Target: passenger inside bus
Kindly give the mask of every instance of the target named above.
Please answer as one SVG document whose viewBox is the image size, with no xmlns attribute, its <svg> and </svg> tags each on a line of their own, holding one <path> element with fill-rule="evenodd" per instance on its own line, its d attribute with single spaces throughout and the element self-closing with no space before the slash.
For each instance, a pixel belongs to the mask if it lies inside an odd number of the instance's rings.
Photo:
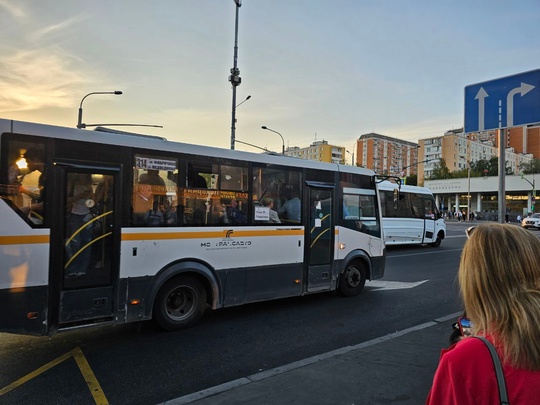
<svg viewBox="0 0 540 405">
<path fill-rule="evenodd" d="M 301 201 L 299 197 L 297 192 L 293 189 L 287 189 L 285 194 L 286 200 L 278 210 L 280 216 L 286 215 L 287 222 L 301 222 Z"/>
<path fill-rule="evenodd" d="M 44 207 L 45 168 L 43 151 L 33 148 L 29 148 L 24 155 L 29 173 L 22 178 L 19 191 L 23 196 L 23 205 L 21 209 L 24 214 L 35 215 L 30 219 L 37 223 L 43 223 Z"/>
<path fill-rule="evenodd" d="M 245 204 L 239 204 L 237 199 L 232 199 L 227 209 L 227 216 L 231 224 L 235 225 L 246 224 L 247 222 L 247 217 L 242 210 L 242 206 Z"/>
<path fill-rule="evenodd" d="M 274 203 L 272 198 L 270 197 L 264 197 L 261 202 L 263 207 L 265 207 L 269 209 L 269 220 L 265 221 L 268 223 L 281 223 L 281 221 L 279 218 L 277 211 L 273 210 L 273 207 Z"/>
</svg>

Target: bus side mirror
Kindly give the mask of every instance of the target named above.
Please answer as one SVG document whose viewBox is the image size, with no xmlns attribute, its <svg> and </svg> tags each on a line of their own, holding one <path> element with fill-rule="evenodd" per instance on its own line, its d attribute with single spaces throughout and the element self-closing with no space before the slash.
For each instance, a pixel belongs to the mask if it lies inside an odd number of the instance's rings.
<svg viewBox="0 0 540 405">
<path fill-rule="evenodd" d="M 394 189 L 393 194 L 393 207 L 396 211 L 398 209 L 399 195 L 399 191 L 398 189 Z"/>
</svg>

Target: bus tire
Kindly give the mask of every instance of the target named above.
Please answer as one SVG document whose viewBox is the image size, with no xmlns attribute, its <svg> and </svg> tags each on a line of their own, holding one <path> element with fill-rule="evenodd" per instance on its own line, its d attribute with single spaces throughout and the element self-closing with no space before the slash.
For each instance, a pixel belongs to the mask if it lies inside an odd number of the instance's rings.
<svg viewBox="0 0 540 405">
<path fill-rule="evenodd" d="M 202 283 L 194 277 L 188 276 L 179 276 L 170 280 L 163 285 L 156 297 L 153 313 L 155 320 L 160 327 L 169 331 L 178 330 L 192 326 L 198 322 L 204 314 L 207 306 L 207 296 L 206 291 Z"/>
<path fill-rule="evenodd" d="M 365 284 L 366 280 L 366 273 L 365 264 L 358 262 L 351 262 L 340 276 L 339 285 L 339 292 L 344 296 L 354 296 L 360 294 Z"/>
<path fill-rule="evenodd" d="M 435 241 L 432 243 L 431 244 L 432 247 L 439 247 L 441 244 L 442 240 L 440 236 L 438 235 Z"/>
</svg>

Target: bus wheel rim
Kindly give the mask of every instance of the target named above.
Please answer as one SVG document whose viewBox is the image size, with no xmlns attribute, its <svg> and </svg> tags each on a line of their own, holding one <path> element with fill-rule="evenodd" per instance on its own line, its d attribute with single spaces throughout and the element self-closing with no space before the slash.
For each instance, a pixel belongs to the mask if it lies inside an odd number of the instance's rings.
<svg viewBox="0 0 540 405">
<path fill-rule="evenodd" d="M 196 308 L 197 308 L 198 296 L 195 290 L 188 286 L 180 286 L 171 291 L 167 298 L 165 305 L 165 309 L 168 317 L 176 321 L 180 321 L 189 318 Z"/>
</svg>

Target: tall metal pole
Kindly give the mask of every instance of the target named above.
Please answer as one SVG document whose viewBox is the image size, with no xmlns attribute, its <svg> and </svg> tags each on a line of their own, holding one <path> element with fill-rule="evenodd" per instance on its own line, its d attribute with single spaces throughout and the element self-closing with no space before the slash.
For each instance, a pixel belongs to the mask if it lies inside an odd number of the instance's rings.
<svg viewBox="0 0 540 405">
<path fill-rule="evenodd" d="M 236 87 L 241 84 L 241 79 L 239 75 L 239 69 L 237 68 L 238 50 L 238 29 L 239 9 L 241 6 L 241 0 L 234 0 L 236 6 L 235 29 L 235 38 L 234 51 L 233 68 L 230 70 L 231 74 L 228 79 L 231 83 L 232 87 L 232 107 L 231 130 L 231 150 L 235 149 L 236 111 Z"/>
<path fill-rule="evenodd" d="M 505 221 L 506 208 L 505 193 L 505 141 L 506 129 L 502 128 L 499 128 L 498 151 L 499 166 L 498 169 L 499 178 L 498 189 L 498 223 L 504 223 Z"/>
<path fill-rule="evenodd" d="M 467 221 L 469 221 L 471 217 L 470 214 L 470 201 L 471 197 L 470 192 L 471 170 L 471 162 L 469 159 L 468 164 L 468 183 L 467 202 Z"/>
</svg>

